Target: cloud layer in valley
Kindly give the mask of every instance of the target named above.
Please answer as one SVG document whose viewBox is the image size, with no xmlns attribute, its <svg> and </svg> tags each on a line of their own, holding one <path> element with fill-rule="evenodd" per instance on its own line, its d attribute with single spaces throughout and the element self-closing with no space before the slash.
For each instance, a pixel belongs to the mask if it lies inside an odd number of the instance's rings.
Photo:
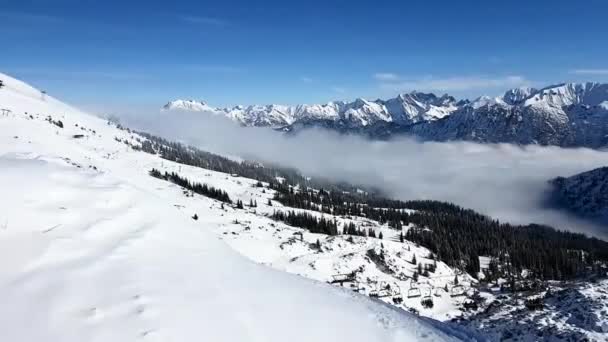
<svg viewBox="0 0 608 342">
<path fill-rule="evenodd" d="M 544 196 L 549 187 L 547 180 L 559 176 L 566 176 L 608 164 L 608 153 L 587 149 L 564 149 L 556 147 L 527 146 L 521 147 L 507 144 L 487 145 L 465 142 L 439 143 L 428 142 L 422 143 L 405 137 L 389 141 L 371 141 L 355 136 L 345 136 L 323 130 L 309 130 L 294 136 L 288 136 L 263 128 L 243 128 L 224 118 L 204 113 L 178 112 L 156 112 L 152 114 L 138 114 L 122 118 L 129 126 L 193 145 L 220 154 L 271 161 L 298 168 L 307 175 L 328 177 L 335 180 L 345 180 L 353 183 L 377 186 L 393 197 L 401 199 L 432 199 L 450 201 L 506 221 L 523 224 L 532 222 L 549 224 L 556 227 L 608 237 L 608 229 L 601 228 L 568 216 L 564 213 L 544 208 L 542 204 Z"/>
</svg>

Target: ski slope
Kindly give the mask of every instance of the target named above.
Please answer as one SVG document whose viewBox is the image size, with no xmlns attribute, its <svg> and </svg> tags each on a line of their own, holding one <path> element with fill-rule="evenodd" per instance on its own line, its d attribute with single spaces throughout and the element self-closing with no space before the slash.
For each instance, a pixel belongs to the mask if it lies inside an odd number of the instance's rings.
<svg viewBox="0 0 608 342">
<path fill-rule="evenodd" d="M 21 82 L 0 73 L 4 86 L 0 92 L 0 249 L 0 336 L 7 341 L 278 341 L 445 341 L 474 339 L 473 335 L 440 322 L 416 316 L 361 295 L 257 264 L 240 255 L 217 237 L 216 233 L 242 215 L 255 215 L 232 210 L 222 210 L 217 202 L 205 197 L 185 197 L 181 188 L 146 175 L 151 168 L 181 167 L 158 157 L 133 150 L 121 141 L 136 143 L 138 137 L 99 118 L 85 114 Z M 233 185 L 225 188 L 234 200 L 243 195 L 245 186 Z M 200 220 L 190 219 L 195 212 Z M 53 123 L 60 120 L 64 128 Z"/>
</svg>

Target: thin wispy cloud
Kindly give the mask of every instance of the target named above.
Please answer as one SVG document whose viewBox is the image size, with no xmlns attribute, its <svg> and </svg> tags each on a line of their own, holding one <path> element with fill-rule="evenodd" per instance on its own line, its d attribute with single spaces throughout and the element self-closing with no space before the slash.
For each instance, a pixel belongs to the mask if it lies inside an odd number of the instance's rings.
<svg viewBox="0 0 608 342">
<path fill-rule="evenodd" d="M 313 81 L 313 79 L 309 77 L 305 76 L 301 76 L 303 77 L 300 77 L 300 80 L 305 83 L 312 83 Z"/>
<path fill-rule="evenodd" d="M 608 69 L 575 69 L 570 71 L 571 74 L 583 75 L 594 76 L 604 75 L 608 75 Z"/>
<path fill-rule="evenodd" d="M 379 73 L 375 73 L 373 76 L 374 78 L 375 79 L 379 81 L 388 82 L 396 81 L 400 80 L 400 79 L 399 75 L 392 73 L 383 72 Z"/>
<path fill-rule="evenodd" d="M 346 89 L 342 87 L 337 86 L 333 86 L 332 88 L 331 86 L 331 90 L 336 93 L 341 94 L 342 94 L 346 93 Z"/>
<path fill-rule="evenodd" d="M 487 89 L 498 88 L 509 88 L 529 85 L 531 82 L 522 76 L 516 75 L 511 75 L 503 77 L 466 76 L 443 78 L 434 78 L 430 77 L 419 79 L 404 80 L 397 82 L 384 82 L 380 85 L 384 90 L 400 91 L 419 90 L 442 91 L 463 91 Z"/>
<path fill-rule="evenodd" d="M 222 26 L 226 26 L 230 23 L 223 19 L 215 17 L 207 16 L 200 16 L 184 15 L 179 18 L 185 22 L 192 24 L 203 25 L 222 27 Z"/>
</svg>

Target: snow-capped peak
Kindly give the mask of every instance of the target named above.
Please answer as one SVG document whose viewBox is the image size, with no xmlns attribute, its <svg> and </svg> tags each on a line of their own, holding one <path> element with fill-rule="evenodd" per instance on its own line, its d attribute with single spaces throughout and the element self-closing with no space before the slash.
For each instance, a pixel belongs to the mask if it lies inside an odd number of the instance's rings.
<svg viewBox="0 0 608 342">
<path fill-rule="evenodd" d="M 457 109 L 456 100 L 452 97 L 446 94 L 438 98 L 434 93 L 413 92 L 400 94 L 395 98 L 387 100 L 383 102 L 392 116 L 395 122 L 409 124 L 424 121 L 430 121 L 447 116 L 452 112 Z"/>
<path fill-rule="evenodd" d="M 536 105 L 543 104 L 557 107 L 568 106 L 576 104 L 581 104 L 595 106 L 600 104 L 608 98 L 608 84 L 604 84 L 588 82 L 586 83 L 566 83 L 547 87 L 540 90 L 526 100 L 524 105 Z"/>
<path fill-rule="evenodd" d="M 510 105 L 515 105 L 519 104 L 526 99 L 532 95 L 538 92 L 538 90 L 534 88 L 526 87 L 519 87 L 521 88 L 516 88 L 506 91 L 502 97 L 502 100 L 506 103 Z"/>
<path fill-rule="evenodd" d="M 212 111 L 217 111 L 217 109 L 210 106 L 205 101 L 187 100 L 178 99 L 178 100 L 171 101 L 163 106 L 163 110 L 181 110 L 201 112 Z"/>
<path fill-rule="evenodd" d="M 505 107 L 509 105 L 500 97 L 497 97 L 481 96 L 468 105 L 474 109 L 478 109 L 484 107 L 501 106 Z"/>
</svg>

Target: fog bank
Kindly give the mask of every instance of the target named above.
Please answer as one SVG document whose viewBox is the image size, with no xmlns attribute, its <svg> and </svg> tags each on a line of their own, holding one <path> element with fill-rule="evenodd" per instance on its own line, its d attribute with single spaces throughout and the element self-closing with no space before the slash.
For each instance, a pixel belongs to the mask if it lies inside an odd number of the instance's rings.
<svg viewBox="0 0 608 342">
<path fill-rule="evenodd" d="M 432 199 L 448 201 L 476 210 L 504 221 L 523 224 L 532 222 L 548 224 L 557 228 L 583 232 L 606 238 L 608 234 L 608 228 L 596 226 L 542 206 L 542 198 L 549 187 L 547 180 L 559 176 L 566 176 L 598 167 L 608 165 L 608 152 L 585 149 L 566 149 L 555 147 L 527 146 L 523 147 L 507 144 L 480 144 L 465 142 L 438 143 L 432 142 L 419 142 L 406 138 L 399 138 L 389 141 L 372 141 L 356 136 L 341 136 L 334 132 L 319 130 L 309 130 L 293 136 L 287 136 L 265 128 L 243 128 L 225 118 L 204 113 L 172 112 L 130 115 L 120 118 L 130 127 L 187 143 L 215 153 L 271 161 L 300 169 L 304 174 L 361 184 L 377 186 L 393 197 L 400 199 Z"/>
</svg>

